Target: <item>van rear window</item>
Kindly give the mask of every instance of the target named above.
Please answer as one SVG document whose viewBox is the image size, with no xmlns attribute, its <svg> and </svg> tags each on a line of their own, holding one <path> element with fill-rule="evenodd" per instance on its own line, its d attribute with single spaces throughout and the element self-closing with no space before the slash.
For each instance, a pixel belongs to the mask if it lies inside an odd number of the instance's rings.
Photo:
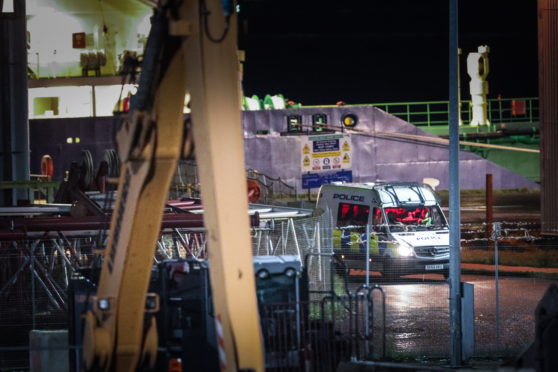
<svg viewBox="0 0 558 372">
<path fill-rule="evenodd" d="M 369 212 L 370 211 L 369 206 L 365 205 L 352 204 L 346 203 L 340 203 L 339 205 L 337 217 L 337 227 L 350 226 L 348 225 L 359 226 L 363 226 L 367 224 Z"/>
</svg>

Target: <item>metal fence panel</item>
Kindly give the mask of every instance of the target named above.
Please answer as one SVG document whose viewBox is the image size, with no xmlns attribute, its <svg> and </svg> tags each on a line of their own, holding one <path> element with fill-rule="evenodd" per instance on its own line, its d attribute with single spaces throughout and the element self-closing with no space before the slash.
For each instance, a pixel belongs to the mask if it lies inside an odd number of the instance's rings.
<svg viewBox="0 0 558 372">
<path fill-rule="evenodd" d="M 449 352 L 449 290 L 441 274 L 417 274 L 391 278 L 384 277 L 377 271 L 370 271 L 370 286 L 379 285 L 385 294 L 385 313 L 382 308 L 381 292 L 375 291 L 371 296 L 373 323 L 367 323 L 365 313 L 369 302 L 361 296 L 366 272 L 357 270 L 341 271 L 332 257 L 333 249 L 333 225 L 331 219 L 324 214 L 318 217 L 278 220 L 252 230 L 253 254 L 298 254 L 304 263 L 308 278 L 308 322 L 302 324 L 302 351 L 306 350 L 304 342 L 316 345 L 323 335 L 338 341 L 332 344 L 325 343 L 306 356 L 297 354 L 298 361 L 332 358 L 380 359 L 384 356 L 392 360 L 427 360 L 448 358 Z M 497 242 L 499 254 L 498 310 L 496 306 L 495 242 L 489 239 L 487 224 L 462 224 L 462 280 L 474 284 L 475 358 L 493 358 L 514 359 L 533 341 L 535 329 L 534 309 L 550 284 L 556 283 L 558 277 L 556 240 L 541 235 L 539 222 L 507 222 L 501 224 Z M 69 277 L 76 271 L 90 272 L 104 242 L 95 236 L 74 235 L 66 236 L 57 234 L 32 237 L 24 241 L 0 241 L 0 369 L 29 368 L 29 332 L 33 329 L 48 330 L 67 329 L 69 324 L 67 294 Z M 154 260 L 191 256 L 204 258 L 208 249 L 203 231 L 170 230 L 162 234 Z M 346 307 L 339 298 L 353 296 L 358 306 Z M 277 317 L 284 334 L 289 335 L 288 318 Z M 80 346 L 69 344 L 68 351 Z M 524 268 L 514 263 L 525 262 Z M 322 318 L 328 325 L 319 324 Z"/>
</svg>

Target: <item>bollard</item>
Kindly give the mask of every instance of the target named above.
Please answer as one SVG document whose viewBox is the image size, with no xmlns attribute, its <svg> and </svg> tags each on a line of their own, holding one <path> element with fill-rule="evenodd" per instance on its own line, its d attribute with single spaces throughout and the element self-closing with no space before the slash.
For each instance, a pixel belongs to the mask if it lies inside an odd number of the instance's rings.
<svg viewBox="0 0 558 372">
<path fill-rule="evenodd" d="M 29 335 L 30 351 L 30 372 L 65 372 L 69 371 L 68 342 L 68 330 L 31 330 Z"/>
</svg>

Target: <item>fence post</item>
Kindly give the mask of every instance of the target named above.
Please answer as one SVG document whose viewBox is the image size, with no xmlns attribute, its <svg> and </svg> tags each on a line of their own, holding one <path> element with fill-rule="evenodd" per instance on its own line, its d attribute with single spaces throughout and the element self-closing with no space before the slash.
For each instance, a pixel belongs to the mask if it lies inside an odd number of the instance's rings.
<svg viewBox="0 0 558 372">
<path fill-rule="evenodd" d="M 296 234 L 296 231 L 292 217 L 288 219 L 293 237 L 296 250 L 300 260 L 303 261 L 303 258 L 302 258 L 300 249 L 298 241 Z"/>
<path fill-rule="evenodd" d="M 499 113 L 499 120 L 501 124 L 502 122 L 502 100 L 500 99 L 498 99 Z"/>
<path fill-rule="evenodd" d="M 366 238 L 365 242 L 366 252 L 366 275 L 365 284 L 367 291 L 371 291 L 369 286 L 370 282 L 370 277 L 369 279 L 370 273 L 370 224 L 367 223 L 366 228 Z M 373 324 L 370 324 L 370 317 L 373 317 L 373 308 L 370 301 L 366 307 L 366 312 L 365 316 L 366 320 L 365 331 L 366 339 L 365 346 L 366 352 L 370 352 L 369 345 L 369 340 L 370 330 L 373 329 Z"/>
<path fill-rule="evenodd" d="M 431 118 L 430 107 L 430 103 L 428 102 L 426 103 L 427 113 L 427 126 L 430 127 L 431 125 Z"/>
<path fill-rule="evenodd" d="M 449 0 L 449 22 L 450 27 L 449 38 L 449 99 L 448 107 L 449 115 L 449 133 L 450 137 L 449 152 L 449 193 L 450 227 L 449 235 L 450 243 L 450 333 L 450 353 L 452 368 L 462 365 L 462 329 L 461 316 L 462 312 L 461 305 L 461 272 L 460 241 L 460 198 L 459 175 L 459 123 L 457 86 L 458 66 L 458 0 Z"/>
<path fill-rule="evenodd" d="M 365 242 L 366 246 L 366 276 L 365 283 L 367 288 L 369 288 L 370 280 L 369 275 L 370 277 L 370 226 L 368 223 L 366 226 L 366 238 Z"/>
<path fill-rule="evenodd" d="M 366 326 L 366 330 L 365 334 L 366 334 L 365 348 L 367 355 L 367 359 L 374 359 L 373 334 L 374 324 L 373 311 L 374 313 L 372 296 L 370 294 L 372 290 L 371 288 L 367 288 L 368 293 L 367 294 L 367 303 Z"/>
<path fill-rule="evenodd" d="M 318 254 L 321 254 L 321 234 L 320 230 L 321 226 L 319 221 L 317 221 L 315 227 L 315 237 L 317 245 L 316 247 L 317 249 Z M 320 282 L 323 279 L 322 276 L 322 259 L 318 260 L 318 266 L 319 278 Z"/>
<path fill-rule="evenodd" d="M 32 325 L 33 329 L 36 329 L 36 300 L 35 278 L 34 274 L 35 272 L 34 257 L 35 249 L 36 245 L 32 245 L 30 252 L 31 257 L 30 258 L 30 267 L 31 285 L 31 289 L 32 295 L 31 293 L 32 303 Z"/>
<path fill-rule="evenodd" d="M 373 291 L 377 290 L 380 292 L 382 304 L 382 350 L 381 359 L 385 359 L 386 353 L 386 295 L 383 289 L 378 284 L 374 284 L 371 288 L 368 288 L 368 293 L 367 293 L 369 313 L 368 316 L 369 329 L 371 329 L 369 337 L 373 339 L 374 333 L 374 320 L 373 297 Z M 374 355 L 374 342 L 371 342 L 366 349 L 372 359 Z"/>
<path fill-rule="evenodd" d="M 498 241 L 500 230 L 500 223 L 496 221 L 493 225 L 493 231 L 492 240 L 494 241 L 495 261 L 495 309 L 496 315 L 495 313 L 496 329 L 496 355 L 499 351 L 500 338 L 499 323 L 499 265 L 498 260 L 499 262 L 498 251 Z"/>
<path fill-rule="evenodd" d="M 406 104 L 407 112 L 407 122 L 411 123 L 410 105 L 409 103 Z"/>
<path fill-rule="evenodd" d="M 489 240 L 492 236 L 492 230 L 493 216 L 493 193 L 492 174 L 488 173 L 486 175 L 486 184 L 485 189 L 486 189 L 485 193 L 486 197 L 486 214 L 487 234 L 486 236 Z"/>
</svg>

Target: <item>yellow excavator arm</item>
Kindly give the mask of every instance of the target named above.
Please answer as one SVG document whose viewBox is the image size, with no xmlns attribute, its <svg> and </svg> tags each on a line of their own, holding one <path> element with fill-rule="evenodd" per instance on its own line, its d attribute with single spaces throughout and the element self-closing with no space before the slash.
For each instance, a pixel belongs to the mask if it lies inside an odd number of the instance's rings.
<svg viewBox="0 0 558 372">
<path fill-rule="evenodd" d="M 185 0 L 181 1 L 167 1 L 154 12 L 152 27 L 143 60 L 138 93 L 133 97 L 129 113 L 116 137 L 122 164 L 116 202 L 97 292 L 92 309 L 86 315 L 83 345 L 85 370 L 133 371 L 142 366 L 154 366 L 157 354 L 157 330 L 153 314 L 158 308 L 158 295 L 147 293 L 157 240 L 170 184 L 188 135 L 184 128 L 183 111 L 185 94 L 190 93 L 194 137 L 209 250 L 210 274 L 218 333 L 221 370 L 264 370 L 263 351 L 255 291 L 250 239 L 240 106 L 239 65 L 237 59 L 235 12 L 224 11 L 220 0 Z"/>
</svg>

